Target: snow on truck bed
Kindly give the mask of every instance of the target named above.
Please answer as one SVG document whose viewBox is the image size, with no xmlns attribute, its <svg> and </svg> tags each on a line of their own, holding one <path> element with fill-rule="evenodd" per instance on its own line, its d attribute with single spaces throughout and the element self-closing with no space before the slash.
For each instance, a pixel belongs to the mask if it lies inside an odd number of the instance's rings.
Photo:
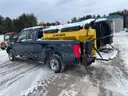
<svg viewBox="0 0 128 96">
<path fill-rule="evenodd" d="M 78 26 L 82 26 L 93 21 L 95 19 L 91 19 L 87 20 L 80 22 L 67 24 L 55 26 L 52 26 L 48 28 L 42 30 L 45 31 L 50 30 L 59 29 L 59 30 L 63 28 L 66 28 Z"/>
<path fill-rule="evenodd" d="M 55 26 L 52 26 L 48 28 L 42 30 L 45 31 L 50 30 L 59 29 L 59 30 L 63 28 L 68 28 L 78 26 L 85 26 L 83 25 L 88 24 L 95 20 L 96 19 L 87 19 L 89 20 L 85 20 L 80 22 L 67 24 Z M 102 19 L 98 19 L 94 22 L 98 22 L 108 20 L 105 18 L 100 18 Z"/>
</svg>

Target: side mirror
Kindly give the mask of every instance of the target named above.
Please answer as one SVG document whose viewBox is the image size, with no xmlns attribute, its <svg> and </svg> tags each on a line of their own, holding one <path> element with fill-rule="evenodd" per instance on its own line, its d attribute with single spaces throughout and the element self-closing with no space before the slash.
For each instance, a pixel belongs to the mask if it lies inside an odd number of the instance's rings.
<svg viewBox="0 0 128 96">
<path fill-rule="evenodd" d="M 12 42 L 16 42 L 17 41 L 17 37 L 13 37 L 12 39 L 11 37 L 9 41 Z"/>
</svg>

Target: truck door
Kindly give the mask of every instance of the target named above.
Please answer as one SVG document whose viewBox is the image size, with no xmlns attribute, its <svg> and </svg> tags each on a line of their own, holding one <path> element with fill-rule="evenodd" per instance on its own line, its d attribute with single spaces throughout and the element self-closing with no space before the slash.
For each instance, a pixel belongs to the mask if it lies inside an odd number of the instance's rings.
<svg viewBox="0 0 128 96">
<path fill-rule="evenodd" d="M 28 55 L 29 58 L 35 58 L 35 53 L 34 55 L 35 51 L 34 49 L 35 45 L 35 40 L 34 42 L 35 35 L 34 37 L 35 33 L 35 30 L 33 29 L 29 29 L 31 30 L 28 30 L 27 34 L 27 38 L 25 46 L 25 54 Z"/>
<path fill-rule="evenodd" d="M 34 43 L 33 39 L 34 35 L 34 31 L 32 30 L 23 30 L 18 36 L 18 38 L 16 42 L 14 44 L 14 48 L 17 54 L 17 55 L 21 55 L 27 57 L 27 58 L 34 57 L 33 53 L 34 51 Z"/>
<path fill-rule="evenodd" d="M 41 58 L 41 61 L 43 61 L 44 55 L 44 51 L 43 51 L 46 46 L 45 42 L 47 41 L 43 41 L 43 34 L 42 30 L 38 29 L 39 30 L 36 30 L 37 35 L 36 33 L 37 38 L 36 41 L 34 49 L 35 47 L 35 51 L 34 51 L 36 56 L 38 57 L 36 58 L 40 60 Z"/>
<path fill-rule="evenodd" d="M 26 42 L 27 38 L 26 39 L 27 33 L 27 32 L 28 31 L 24 30 L 21 32 L 20 33 L 17 38 L 17 41 L 13 44 L 14 50 L 15 50 L 17 55 L 23 55 L 24 49 L 25 51 L 25 46 L 24 46 Z"/>
</svg>

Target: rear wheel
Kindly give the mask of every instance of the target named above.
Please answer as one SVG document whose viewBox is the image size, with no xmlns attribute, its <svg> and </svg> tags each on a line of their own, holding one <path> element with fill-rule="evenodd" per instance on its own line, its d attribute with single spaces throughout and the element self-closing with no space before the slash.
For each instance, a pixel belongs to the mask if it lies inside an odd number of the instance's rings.
<svg viewBox="0 0 128 96">
<path fill-rule="evenodd" d="M 65 66 L 64 65 L 62 62 L 61 57 L 59 55 L 55 54 L 54 55 L 53 54 L 49 60 L 49 65 L 51 69 L 52 70 L 56 73 L 62 72 L 63 71 Z"/>
<path fill-rule="evenodd" d="M 15 55 L 12 49 L 10 51 L 9 49 L 8 55 L 10 60 L 13 61 L 16 59 L 15 56 Z"/>
</svg>

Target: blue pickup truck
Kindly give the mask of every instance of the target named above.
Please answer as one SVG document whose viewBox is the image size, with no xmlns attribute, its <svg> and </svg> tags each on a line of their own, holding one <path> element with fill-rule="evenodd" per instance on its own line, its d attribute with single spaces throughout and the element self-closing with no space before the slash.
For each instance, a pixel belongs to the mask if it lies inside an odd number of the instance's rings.
<svg viewBox="0 0 128 96">
<path fill-rule="evenodd" d="M 83 42 L 83 43 L 79 41 L 69 40 L 43 40 L 42 35 L 42 27 L 40 26 L 36 27 L 33 27 L 24 29 L 15 37 L 17 38 L 12 38 L 8 43 L 7 49 L 6 50 L 8 54 L 10 60 L 12 61 L 16 60 L 17 56 L 28 58 L 42 62 L 46 64 L 49 64 L 50 68 L 56 73 L 62 72 L 66 66 L 67 65 L 83 64 L 82 62 L 86 61 L 86 65 L 89 66 L 93 61 L 94 63 L 95 58 L 91 56 L 92 46 L 89 46 L 93 44 L 89 42 Z M 87 48 L 87 52 L 86 50 Z M 84 53 L 85 51 L 85 55 Z"/>
</svg>

